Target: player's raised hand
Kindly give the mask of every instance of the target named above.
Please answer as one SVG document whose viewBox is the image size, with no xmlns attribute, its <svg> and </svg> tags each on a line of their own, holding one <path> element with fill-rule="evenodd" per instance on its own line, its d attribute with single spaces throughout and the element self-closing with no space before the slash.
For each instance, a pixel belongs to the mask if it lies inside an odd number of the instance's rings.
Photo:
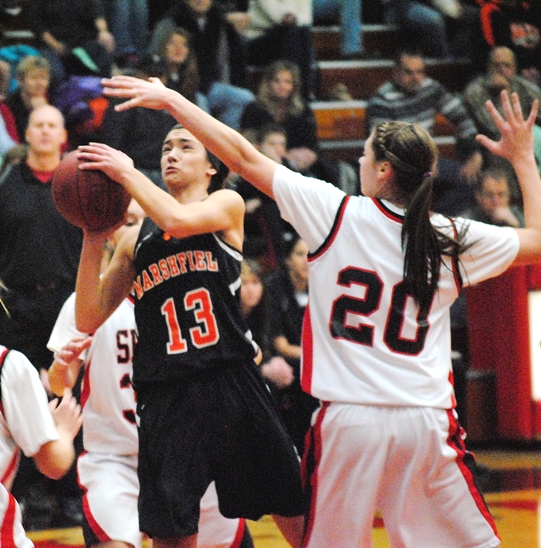
<svg viewBox="0 0 541 548">
<path fill-rule="evenodd" d="M 102 79 L 103 91 L 104 95 L 111 97 L 128 98 L 129 100 L 115 106 L 115 111 L 123 111 L 135 107 L 144 107 L 152 109 L 163 109 L 168 105 L 167 98 L 172 91 L 163 84 L 159 78 L 150 78 L 146 80 L 129 76 L 113 76 L 115 77 Z"/>
<path fill-rule="evenodd" d="M 513 92 L 510 98 L 507 90 L 502 90 L 501 95 L 504 116 L 502 116 L 491 101 L 487 101 L 486 107 L 501 134 L 500 141 L 495 141 L 483 135 L 478 135 L 476 140 L 493 153 L 514 163 L 533 154 L 533 138 L 532 129 L 537 116 L 538 106 L 538 100 L 534 101 L 532 108 L 527 119 L 524 118 L 518 95 Z"/>
<path fill-rule="evenodd" d="M 92 341 L 92 337 L 88 336 L 86 337 L 77 337 L 65 344 L 62 348 L 55 356 L 55 360 L 59 365 L 61 367 L 68 367 L 74 360 L 79 359 L 81 353 L 89 347 Z"/>
<path fill-rule="evenodd" d="M 81 353 L 91 345 L 93 337 L 87 336 L 85 337 L 76 337 L 64 345 L 60 351 L 56 353 L 53 363 L 47 372 L 50 390 L 58 396 L 63 395 L 65 387 L 71 388 L 75 385 L 79 371 L 83 363 L 80 357 Z"/>
</svg>

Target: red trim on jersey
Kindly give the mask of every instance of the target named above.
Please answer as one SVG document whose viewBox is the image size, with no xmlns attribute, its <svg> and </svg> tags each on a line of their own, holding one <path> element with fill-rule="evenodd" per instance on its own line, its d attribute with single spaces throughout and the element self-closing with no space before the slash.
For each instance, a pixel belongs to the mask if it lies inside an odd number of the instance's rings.
<svg viewBox="0 0 541 548">
<path fill-rule="evenodd" d="M 305 531 L 301 547 L 305 548 L 309 542 L 313 528 L 315 516 L 317 499 L 318 475 L 319 463 L 321 462 L 322 450 L 322 439 L 321 430 L 323 421 L 330 402 L 322 402 L 321 408 L 317 412 L 316 421 L 309 431 L 310 437 L 305 438 L 310 441 L 306 446 L 301 465 L 303 484 L 305 489 L 311 491 L 310 504 L 308 511 Z M 313 466 L 313 470 L 307 470 L 311 463 Z"/>
<path fill-rule="evenodd" d="M 308 263 L 314 260 L 323 254 L 332 244 L 336 237 L 342 222 L 346 207 L 348 203 L 352 196 L 346 196 L 342 201 L 340 205 L 332 227 L 327 237 L 323 243 L 318 250 L 308 256 Z"/>
<path fill-rule="evenodd" d="M 13 495 L 8 490 L 8 506 L 5 513 L 1 528 L 0 539 L 0 545 L 3 547 L 15 547 L 14 528 L 16 514 L 17 504 Z"/>
<path fill-rule="evenodd" d="M 472 472 L 465 462 L 465 458 L 468 453 L 464 443 L 464 438 L 465 434 L 462 428 L 456 419 L 454 412 L 450 408 L 447 412 L 449 423 L 449 435 L 447 439 L 447 444 L 457 452 L 457 464 L 468 486 L 470 492 L 479 510 L 491 527 L 495 535 L 500 539 L 494 520 L 489 511 L 482 495 L 475 484 Z M 472 457 L 470 453 L 469 457 Z"/>
<path fill-rule="evenodd" d="M 392 220 L 401 224 L 403 223 L 404 217 L 401 215 L 389 209 L 379 200 L 375 198 L 371 198 L 373 202 L 380 211 L 387 217 Z"/>
<path fill-rule="evenodd" d="M 244 534 L 246 525 L 245 523 L 245 519 L 241 518 L 240 520 L 239 518 L 239 523 L 235 537 L 231 545 L 230 544 L 230 548 L 239 548 L 241 544 Z"/>
<path fill-rule="evenodd" d="M 20 451 L 18 448 L 14 453 L 8 466 L 4 474 L 0 480 L 0 484 L 1 483 L 5 485 L 16 472 L 20 458 Z"/>
<path fill-rule="evenodd" d="M 301 379 L 301 386 L 303 390 L 309 394 L 311 394 L 311 389 L 313 373 L 313 337 L 309 302 L 305 309 L 303 319 L 301 343 L 302 343 L 302 356 Z"/>
</svg>

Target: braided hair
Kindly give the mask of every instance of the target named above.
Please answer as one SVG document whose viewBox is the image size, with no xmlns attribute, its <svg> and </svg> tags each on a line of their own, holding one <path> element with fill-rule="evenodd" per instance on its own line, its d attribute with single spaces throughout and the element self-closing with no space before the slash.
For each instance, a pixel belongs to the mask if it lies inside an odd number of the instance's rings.
<svg viewBox="0 0 541 548">
<path fill-rule="evenodd" d="M 430 209 L 432 201 L 433 175 L 438 157 L 438 149 L 428 132 L 419 125 L 405 122 L 393 121 L 380 124 L 374 128 L 372 143 L 375 161 L 387 161 L 393 169 L 395 186 L 394 191 L 396 200 L 405 205 L 405 215 L 402 229 L 401 238 L 404 255 L 404 282 L 419 308 L 422 318 L 426 318 L 438 286 L 441 265 L 444 255 L 457 259 L 466 248 L 463 244 L 465 231 L 454 238 L 439 231 L 430 221 Z"/>
</svg>

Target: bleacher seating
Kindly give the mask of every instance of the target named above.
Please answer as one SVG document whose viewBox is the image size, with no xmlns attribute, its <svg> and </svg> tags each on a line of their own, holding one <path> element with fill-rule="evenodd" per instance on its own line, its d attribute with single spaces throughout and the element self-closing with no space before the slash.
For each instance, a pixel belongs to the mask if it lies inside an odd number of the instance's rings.
<svg viewBox="0 0 541 548">
<path fill-rule="evenodd" d="M 362 152 L 366 136 L 366 101 L 382 83 L 391 79 L 394 63 L 393 59 L 400 37 L 398 30 L 393 25 L 377 24 L 370 24 L 364 26 L 363 41 L 366 48 L 381 53 L 381 59 L 362 61 L 347 61 L 339 60 L 339 26 L 314 27 L 314 43 L 317 59 L 317 77 L 316 100 L 311 103 L 318 125 L 318 133 L 325 156 L 354 162 Z M 461 92 L 467 83 L 473 76 L 473 68 L 470 60 L 448 60 L 426 59 L 427 74 L 439 81 L 452 92 Z M 436 122 L 435 139 L 442 155 L 456 159 L 454 128 L 443 116 L 438 114 Z M 332 87 L 339 83 L 345 83 L 353 101 L 325 101 Z M 254 84 L 258 74 L 254 74 Z"/>
<path fill-rule="evenodd" d="M 339 48 L 340 30 L 338 25 L 320 26 L 314 27 L 314 45 L 317 59 L 316 68 L 317 82 L 315 92 L 316 98 L 312 103 L 318 125 L 318 133 L 324 153 L 328 156 L 354 162 L 360 154 L 366 137 L 365 117 L 366 101 L 383 82 L 392 78 L 393 60 L 394 53 L 400 41 L 400 33 L 395 26 L 378 23 L 364 24 L 363 33 L 363 43 L 368 50 L 377 51 L 381 54 L 381 59 L 362 61 L 340 61 Z M 427 74 L 439 81 L 453 92 L 460 92 L 473 75 L 471 62 L 464 60 L 445 61 L 427 58 Z M 15 17 L 4 17 L 2 21 L 2 43 L 6 45 L 18 43 L 34 45 L 36 40 L 28 26 L 24 9 Z M 436 137 L 441 153 L 447 156 L 455 157 L 453 128 L 440 116 L 437 125 Z M 353 101 L 327 101 L 329 92 L 338 83 L 346 84 Z M 261 68 L 250 67 L 250 86 L 255 92 L 261 73 Z"/>
</svg>

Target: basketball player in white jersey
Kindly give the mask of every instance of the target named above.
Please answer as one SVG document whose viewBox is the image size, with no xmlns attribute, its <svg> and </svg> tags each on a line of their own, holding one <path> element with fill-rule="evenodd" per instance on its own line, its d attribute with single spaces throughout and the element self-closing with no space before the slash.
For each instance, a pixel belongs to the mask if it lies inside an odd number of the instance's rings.
<svg viewBox="0 0 541 548">
<path fill-rule="evenodd" d="M 90 337 L 78 331 L 75 325 L 75 293 L 68 298 L 62 309 L 51 335 L 48 346 L 57 355 L 49 371 L 50 386 L 56 394 L 75 384 L 81 367 L 85 367 L 81 396 L 83 411 L 83 442 L 85 451 L 79 458 L 77 467 L 79 483 L 84 490 L 83 501 L 84 517 L 83 530 L 86 546 L 98 546 L 106 542 L 108 548 L 142 548 L 142 535 L 139 529 L 137 506 L 139 487 L 137 475 L 138 447 L 134 392 L 130 381 L 133 352 L 137 339 L 133 300 L 129 295 L 104 324 Z M 220 513 L 213 483 L 202 500 L 198 548 L 252 548 L 253 544 L 244 520 L 225 519 Z M 127 228 L 136 225 L 140 226 L 145 216 L 144 212 L 133 199 L 128 209 L 126 224 L 116 230 L 108 242 L 113 249 Z"/>
<path fill-rule="evenodd" d="M 70 468 L 75 456 L 73 440 L 82 423 L 81 411 L 69 389 L 62 392 L 63 398 L 60 405 L 56 399 L 49 403 L 37 370 L 22 353 L 0 345 L 0 519 L 1 545 L 20 548 L 33 547 L 32 542 L 26 537 L 23 527 L 20 507 L 9 491 L 16 475 L 21 449 L 27 457 L 33 458 L 39 470 L 49 478 L 60 479 Z"/>
<path fill-rule="evenodd" d="M 309 300 L 303 332 L 302 388 L 325 403 L 314 413 L 310 444 L 305 453 L 306 485 L 312 497 L 303 546 L 309 548 L 369 548 L 374 511 L 380 508 L 392 547 L 492 548 L 501 544 L 494 524 L 468 466 L 474 458 L 465 450 L 463 432 L 456 419 L 451 372 L 449 308 L 462 287 L 500 274 L 510 266 L 541 261 L 541 182 L 533 152 L 532 130 L 538 106 L 524 119 L 517 95 L 502 94 L 505 118 L 488 102 L 487 108 L 502 135 L 498 143 L 480 135 L 478 141 L 492 152 L 510 161 L 516 171 L 525 204 L 526 228 L 496 227 L 430 213 L 433 173 L 438 151 L 431 137 L 418 125 L 388 121 L 373 129 L 359 163 L 363 196 L 349 197 L 331 185 L 292 172 L 259 153 L 240 135 L 199 110 L 196 106 L 156 80 L 144 81 L 126 77 L 103 80 L 105 95 L 129 99 L 115 108 L 120 111 L 139 106 L 166 110 L 234 171 L 277 201 L 282 215 L 309 245 Z"/>
</svg>

